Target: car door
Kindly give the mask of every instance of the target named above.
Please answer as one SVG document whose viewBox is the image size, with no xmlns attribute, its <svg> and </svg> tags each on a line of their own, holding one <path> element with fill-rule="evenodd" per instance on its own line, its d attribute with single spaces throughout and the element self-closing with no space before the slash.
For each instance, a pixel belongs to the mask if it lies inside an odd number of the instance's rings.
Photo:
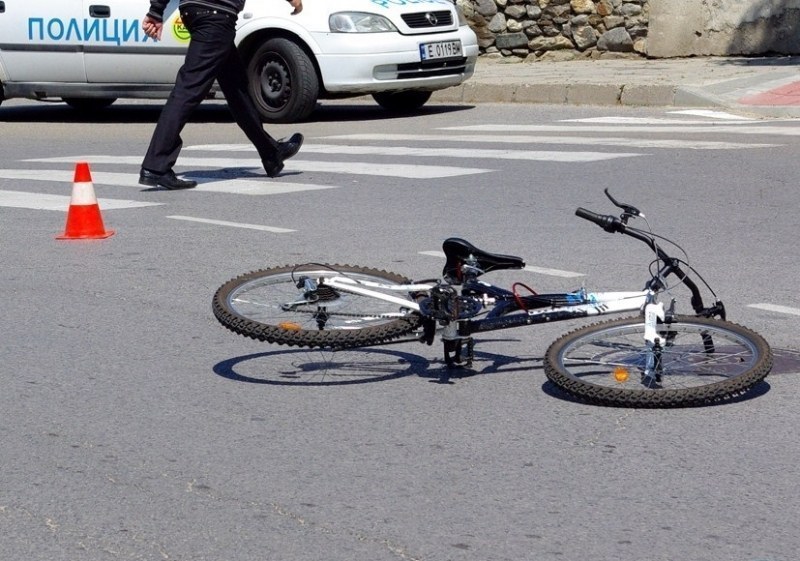
<svg viewBox="0 0 800 561">
<path fill-rule="evenodd" d="M 0 19 L 0 55 L 9 82 L 85 82 L 85 77 L 81 40 L 83 34 L 81 12 L 82 0 L 1 0 Z"/>
<path fill-rule="evenodd" d="M 164 13 L 164 25 L 161 41 L 156 41 L 146 36 L 142 30 L 141 22 L 149 7 L 149 3 L 141 0 L 82 0 L 84 14 L 91 27 L 91 33 L 86 34 L 84 42 L 86 74 L 89 82 L 127 84 L 172 84 L 183 61 L 190 37 L 181 23 L 177 0 L 171 0 Z"/>
</svg>

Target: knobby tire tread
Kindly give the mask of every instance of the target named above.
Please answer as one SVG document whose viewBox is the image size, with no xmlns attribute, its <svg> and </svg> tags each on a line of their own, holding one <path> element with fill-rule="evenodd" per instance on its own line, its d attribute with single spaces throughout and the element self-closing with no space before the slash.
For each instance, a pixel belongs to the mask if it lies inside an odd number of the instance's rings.
<svg viewBox="0 0 800 561">
<path fill-rule="evenodd" d="M 402 336 L 418 328 L 422 322 L 419 314 L 411 314 L 407 317 L 395 319 L 383 325 L 351 330 L 305 330 L 293 331 L 252 320 L 237 313 L 228 306 L 228 296 L 240 286 L 255 279 L 292 272 L 298 265 L 288 265 L 254 271 L 232 279 L 220 287 L 215 294 L 212 301 L 212 310 L 218 321 L 228 329 L 236 333 L 259 341 L 290 346 L 315 348 L 345 349 L 379 344 Z M 349 265 L 325 265 L 333 271 L 367 274 L 398 284 L 410 284 L 410 280 L 400 275 L 379 269 Z"/>
<path fill-rule="evenodd" d="M 744 327 L 729 321 L 686 316 L 678 316 L 675 321 L 690 324 L 707 325 L 732 332 L 750 341 L 757 348 L 758 358 L 756 364 L 749 370 L 732 378 L 707 385 L 677 389 L 661 389 L 657 390 L 617 388 L 610 386 L 601 386 L 585 382 L 570 375 L 559 366 L 559 354 L 566 345 L 590 333 L 595 333 L 629 324 L 642 323 L 642 319 L 637 317 L 610 320 L 589 325 L 572 331 L 562 336 L 550 345 L 545 356 L 545 374 L 549 380 L 574 398 L 589 404 L 624 407 L 649 408 L 666 408 L 699 406 L 722 402 L 741 396 L 764 379 L 772 369 L 773 355 L 768 343 L 758 334 Z"/>
</svg>

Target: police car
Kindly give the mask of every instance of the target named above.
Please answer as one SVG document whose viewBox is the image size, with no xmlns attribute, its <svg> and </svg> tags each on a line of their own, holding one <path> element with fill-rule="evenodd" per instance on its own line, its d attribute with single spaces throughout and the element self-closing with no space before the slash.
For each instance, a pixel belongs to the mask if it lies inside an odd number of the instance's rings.
<svg viewBox="0 0 800 561">
<path fill-rule="evenodd" d="M 410 111 L 425 105 L 433 91 L 460 84 L 472 75 L 479 51 L 476 37 L 453 0 L 304 0 L 304 10 L 295 16 L 286 0 L 248 0 L 238 20 L 236 42 L 247 68 L 250 92 L 265 122 L 291 122 L 309 117 L 318 100 L 369 94 L 384 108 L 395 111 Z M 166 9 L 161 42 L 145 36 L 140 23 L 149 6 L 147 0 L 0 0 L 0 100 L 18 97 L 42 100 L 62 99 L 72 106 L 83 110 L 105 107 L 119 98 L 165 98 L 169 93 L 191 37 L 179 18 L 178 0 L 172 0 Z"/>
</svg>

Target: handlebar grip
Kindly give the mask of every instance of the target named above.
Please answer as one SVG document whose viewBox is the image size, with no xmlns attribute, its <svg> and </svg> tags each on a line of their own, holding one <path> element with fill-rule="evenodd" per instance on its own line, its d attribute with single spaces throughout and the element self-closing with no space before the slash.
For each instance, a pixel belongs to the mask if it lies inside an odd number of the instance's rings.
<svg viewBox="0 0 800 561">
<path fill-rule="evenodd" d="M 606 231 L 612 233 L 619 232 L 623 232 L 625 228 L 624 224 L 616 217 L 609 215 L 601 215 L 580 207 L 574 213 L 579 217 L 595 223 Z"/>
</svg>

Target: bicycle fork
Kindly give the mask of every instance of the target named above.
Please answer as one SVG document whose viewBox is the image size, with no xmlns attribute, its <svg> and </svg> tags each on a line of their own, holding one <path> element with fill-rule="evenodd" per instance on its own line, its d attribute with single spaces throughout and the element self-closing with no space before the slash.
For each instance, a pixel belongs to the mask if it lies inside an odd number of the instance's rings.
<svg viewBox="0 0 800 561">
<path fill-rule="evenodd" d="M 644 335 L 646 349 L 645 358 L 645 366 L 641 381 L 644 386 L 651 387 L 661 383 L 663 367 L 662 362 L 662 356 L 663 344 L 662 338 L 658 336 L 657 327 L 659 320 L 663 322 L 668 314 L 671 319 L 674 309 L 674 299 L 668 313 L 666 313 L 662 302 L 657 303 L 651 299 L 644 307 L 645 324 Z"/>
<path fill-rule="evenodd" d="M 647 387 L 651 387 L 662 382 L 662 348 L 659 341 L 652 343 L 647 340 L 646 345 L 647 349 L 645 369 L 642 375 L 642 384 Z"/>
</svg>

